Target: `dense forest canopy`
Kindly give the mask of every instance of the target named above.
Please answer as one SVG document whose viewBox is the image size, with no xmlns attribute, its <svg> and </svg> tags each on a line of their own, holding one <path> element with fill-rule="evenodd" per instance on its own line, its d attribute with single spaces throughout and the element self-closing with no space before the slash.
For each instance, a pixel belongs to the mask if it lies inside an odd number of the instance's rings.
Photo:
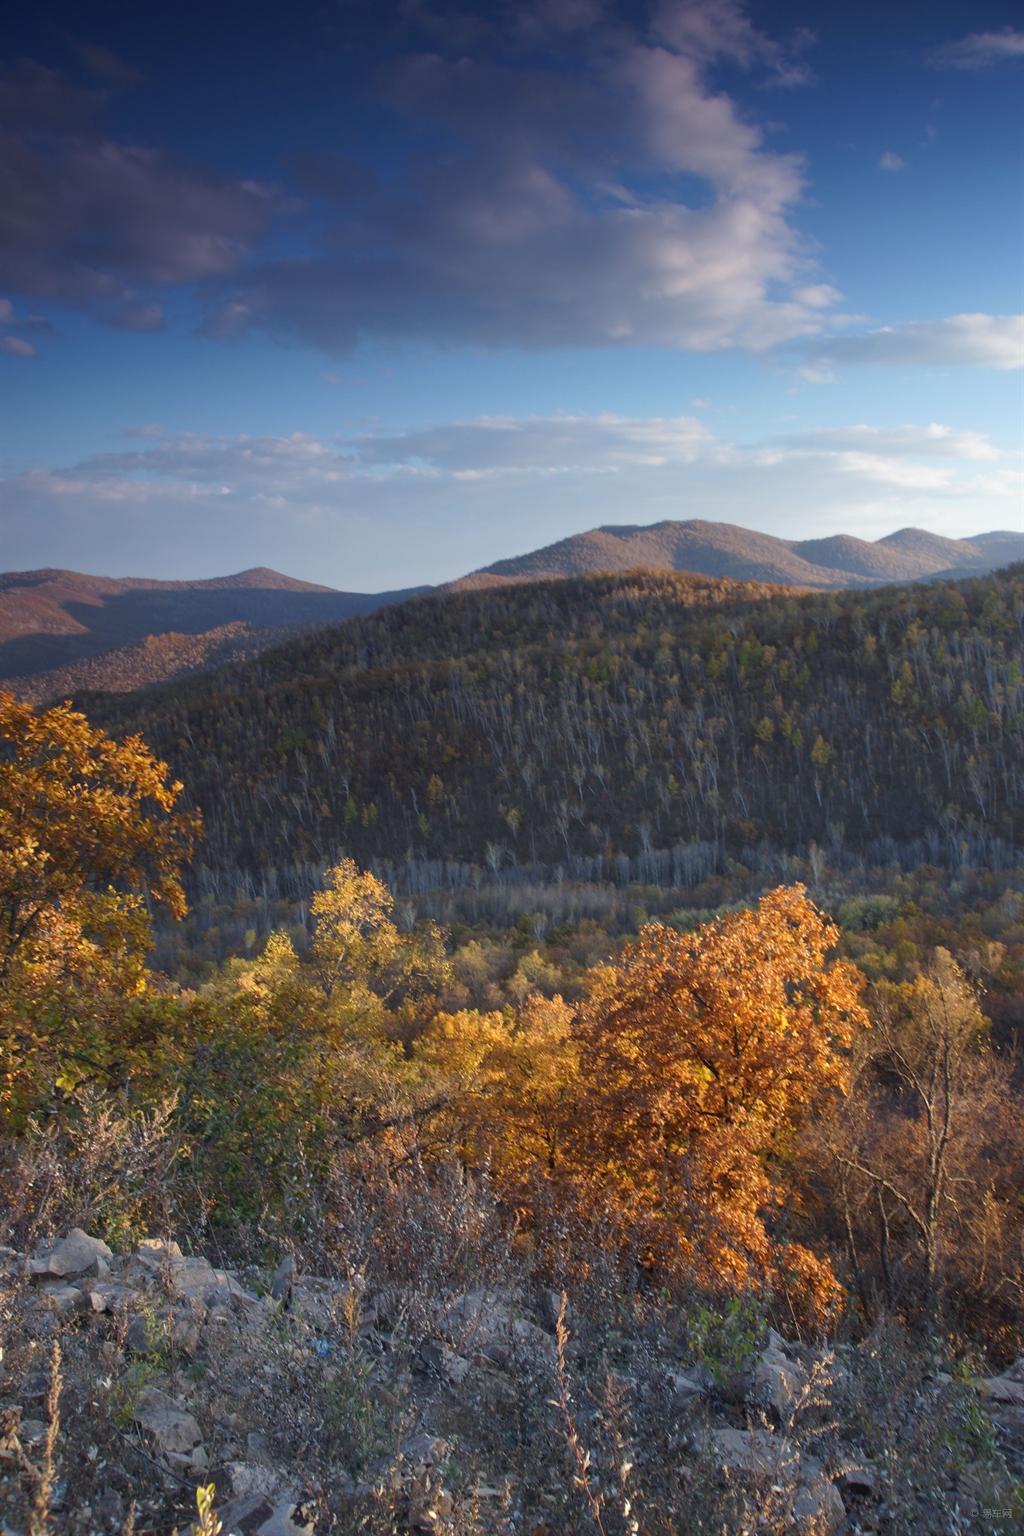
<svg viewBox="0 0 1024 1536">
<path fill-rule="evenodd" d="M 818 842 L 831 856 L 1007 866 L 1024 789 L 1024 673 L 1021 666 L 1024 566 L 984 577 L 856 592 L 819 593 L 652 572 L 572 579 L 418 600 L 356 619 L 205 677 L 128 696 L 85 695 L 78 701 L 94 721 L 116 734 L 137 730 L 184 781 L 206 821 L 205 863 L 223 870 L 325 864 L 345 851 L 364 864 L 410 857 L 460 859 L 497 868 L 543 862 L 551 868 L 700 844 L 740 857 L 761 846 L 794 852 Z M 677 857 L 673 883 L 685 883 L 685 859 Z"/>
</svg>

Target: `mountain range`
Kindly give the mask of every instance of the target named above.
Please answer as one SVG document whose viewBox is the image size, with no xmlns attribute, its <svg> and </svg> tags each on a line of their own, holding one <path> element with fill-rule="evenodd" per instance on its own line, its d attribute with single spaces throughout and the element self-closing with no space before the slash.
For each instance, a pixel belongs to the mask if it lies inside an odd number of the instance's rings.
<svg viewBox="0 0 1024 1536">
<path fill-rule="evenodd" d="M 436 589 L 426 586 L 370 594 L 345 592 L 291 578 L 263 567 L 220 578 L 190 581 L 97 577 L 54 568 L 0 575 L 0 679 L 21 698 L 38 703 L 83 690 L 121 692 L 238 662 L 300 635 L 437 590 L 443 594 L 534 581 L 642 569 L 688 573 L 825 591 L 982 574 L 1022 558 L 1024 539 L 1019 533 L 996 531 L 956 541 L 916 529 L 905 529 L 872 543 L 845 534 L 816 540 L 789 541 L 728 524 L 692 520 L 596 528 L 518 557 L 501 560 Z"/>
<path fill-rule="evenodd" d="M 729 524 L 692 521 L 663 521 L 652 525 L 605 526 L 576 535 L 523 556 L 496 562 L 451 584 L 451 589 L 470 589 L 507 583 L 644 568 L 797 586 L 811 590 L 846 589 L 941 577 L 950 579 L 985 573 L 1024 556 L 1024 535 L 1007 531 L 985 533 L 956 541 L 910 527 L 871 543 L 845 534 L 816 540 L 789 541 Z"/>
<path fill-rule="evenodd" d="M 240 659 L 307 630 L 321 628 L 430 591 L 429 586 L 370 594 L 345 592 L 295 579 L 261 567 L 210 580 L 164 581 L 136 578 L 114 579 L 55 569 L 0 574 L 0 678 L 21 697 L 38 701 L 87 687 L 120 691 Z M 154 649 L 154 636 L 164 643 Z"/>
</svg>

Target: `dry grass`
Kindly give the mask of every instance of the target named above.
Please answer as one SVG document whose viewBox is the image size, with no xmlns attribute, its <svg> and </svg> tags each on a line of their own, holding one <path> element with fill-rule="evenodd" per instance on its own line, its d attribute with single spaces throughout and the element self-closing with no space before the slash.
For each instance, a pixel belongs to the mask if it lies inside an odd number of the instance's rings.
<svg viewBox="0 0 1024 1536">
<path fill-rule="evenodd" d="M 818 1536 L 813 1519 L 794 1525 L 808 1456 L 833 1476 L 852 1463 L 869 1463 L 878 1481 L 874 1495 L 846 1493 L 848 1536 L 1011 1536 L 1024 1514 L 1024 1443 L 1018 1460 L 969 1383 L 984 1363 L 957 1343 L 883 1324 L 861 1343 L 792 1345 L 802 1385 L 783 1413 L 767 1408 L 747 1391 L 751 1344 L 771 1319 L 750 1309 L 728 1312 L 719 1298 L 662 1290 L 623 1265 L 621 1244 L 602 1212 L 561 1212 L 562 1226 L 538 1246 L 495 1198 L 485 1174 L 418 1162 L 413 1144 L 348 1153 L 310 1207 L 302 1233 L 251 1229 L 230 1236 L 242 1285 L 265 1294 L 286 1238 L 296 1256 L 299 1279 L 290 1308 L 236 1304 L 220 1322 L 212 1316 L 192 1330 L 163 1316 L 172 1298 L 156 1287 L 149 1300 L 153 1343 L 146 1354 L 130 1348 L 129 1310 L 61 1318 L 7 1258 L 0 1407 L 6 1414 L 0 1473 L 0 1515 L 18 1536 L 170 1536 L 196 1522 L 196 1486 L 210 1474 L 171 1468 L 131 1420 L 133 1404 L 148 1385 L 178 1400 L 199 1422 L 211 1468 L 261 1457 L 293 1481 L 318 1536 L 425 1529 L 453 1536 L 794 1536 Z M 44 1223 L 24 1205 L 21 1232 L 66 1226 L 93 1198 L 51 1147 Z M 714 1436 L 724 1430 L 770 1436 L 773 1461 L 765 1474 L 723 1474 Z M 471 1291 L 486 1291 L 522 1329 L 494 1340 L 453 1303 Z M 686 1403 L 676 1395 L 671 1377 L 701 1357 L 718 1384 Z M 444 1441 L 431 1464 L 416 1465 L 402 1449 L 423 1434 Z M 111 1201 L 111 1173 L 98 1157 L 92 1176 Z M 14 1188 L 37 1187 L 31 1179 L 7 1162 Z M 31 1445 L 18 1429 L 43 1413 Z"/>
</svg>

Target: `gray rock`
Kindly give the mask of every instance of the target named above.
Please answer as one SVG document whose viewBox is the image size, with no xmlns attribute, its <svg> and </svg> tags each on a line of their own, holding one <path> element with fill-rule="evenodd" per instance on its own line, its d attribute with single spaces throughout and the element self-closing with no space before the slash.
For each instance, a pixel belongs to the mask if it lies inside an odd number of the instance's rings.
<svg viewBox="0 0 1024 1536">
<path fill-rule="evenodd" d="M 41 1420 L 29 1419 L 22 1419 L 18 1428 L 18 1437 L 23 1444 L 34 1445 L 42 1441 L 46 1435 L 47 1424 Z"/>
<path fill-rule="evenodd" d="M 182 1409 L 170 1398 L 155 1388 L 144 1388 L 140 1393 L 132 1415 L 134 1421 L 153 1436 L 155 1444 L 162 1452 L 190 1456 L 202 1439 L 202 1432 L 194 1417 Z"/>
<path fill-rule="evenodd" d="M 753 1396 L 766 1407 L 770 1407 L 781 1417 L 795 1400 L 800 1389 L 802 1373 L 783 1358 L 778 1351 L 766 1351 L 766 1357 L 755 1367 L 753 1383 Z M 778 1355 L 778 1359 L 767 1359 L 768 1354 Z"/>
<path fill-rule="evenodd" d="M 709 1384 L 708 1374 L 703 1367 L 698 1365 L 686 1372 L 667 1372 L 667 1380 L 678 1402 L 685 1404 L 704 1394 Z"/>
<path fill-rule="evenodd" d="M 125 1335 L 125 1344 L 133 1353 L 144 1357 L 152 1355 L 156 1351 L 166 1342 L 166 1329 L 162 1320 L 147 1315 L 136 1315 L 130 1319 Z"/>
<path fill-rule="evenodd" d="M 801 1456 L 795 1444 L 788 1438 L 757 1429 L 748 1430 L 718 1429 L 709 1436 L 707 1446 L 720 1469 L 730 1475 L 750 1480 L 757 1486 L 768 1484 L 791 1488 L 793 1527 L 804 1536 L 829 1536 L 845 1518 L 845 1509 L 838 1492 L 820 1462 L 809 1456 Z"/>
<path fill-rule="evenodd" d="M 543 1326 L 550 1333 L 554 1335 L 562 1304 L 563 1294 L 560 1290 L 547 1288 L 541 1292 L 539 1300 L 539 1310 Z M 571 1311 L 567 1303 L 565 1313 L 564 1321 L 567 1327 L 571 1320 Z"/>
<path fill-rule="evenodd" d="M 802 1456 L 800 1463 L 798 1481 L 792 1508 L 793 1520 L 798 1530 L 817 1536 L 829 1536 L 844 1522 L 846 1515 L 845 1506 L 834 1484 L 819 1462 L 809 1456 Z"/>
<path fill-rule="evenodd" d="M 709 1438 L 709 1449 L 716 1464 L 723 1470 L 761 1477 L 767 1476 L 775 1480 L 789 1468 L 796 1468 L 799 1453 L 791 1440 L 760 1429 L 745 1431 L 725 1428 L 713 1431 Z"/>
<path fill-rule="evenodd" d="M 1024 1384 L 1012 1379 L 1007 1375 L 976 1382 L 976 1390 L 983 1397 L 994 1402 L 1024 1406 Z"/>
<path fill-rule="evenodd" d="M 460 1385 L 470 1370 L 470 1362 L 447 1347 L 441 1340 L 433 1339 L 425 1342 L 419 1350 L 419 1359 L 423 1369 L 447 1379 L 455 1385 Z"/>
<path fill-rule="evenodd" d="M 843 1491 L 858 1497 L 873 1497 L 878 1491 L 879 1483 L 878 1474 L 873 1468 L 859 1464 L 846 1467 L 836 1480 L 838 1487 Z"/>
<path fill-rule="evenodd" d="M 252 1463 L 269 1467 L 271 1464 L 270 1449 L 267 1436 L 261 1432 L 250 1432 L 246 1436 L 248 1459 Z"/>
<path fill-rule="evenodd" d="M 124 1504 L 120 1494 L 116 1489 L 108 1488 L 92 1500 L 92 1508 L 94 1516 L 102 1523 L 118 1528 L 122 1528 L 125 1514 Z"/>
<path fill-rule="evenodd" d="M 1003 1379 L 1019 1383 L 1024 1384 L 1024 1355 L 1015 1361 L 1003 1374 Z"/>
<path fill-rule="evenodd" d="M 490 1344 L 506 1345 L 509 1353 L 509 1362 L 516 1362 L 530 1369 L 552 1369 L 556 1359 L 556 1344 L 549 1334 L 529 1320 L 514 1316 L 508 1305 L 496 1295 L 482 1290 L 468 1293 L 457 1299 L 448 1309 L 445 1319 L 447 1330 L 457 1354 L 471 1354 L 480 1352 Z"/>
<path fill-rule="evenodd" d="M 89 1304 L 83 1291 L 73 1286 L 55 1284 L 42 1286 L 42 1291 L 55 1311 L 61 1314 L 70 1314 L 86 1310 Z"/>
<path fill-rule="evenodd" d="M 275 1272 L 272 1283 L 271 1294 L 274 1300 L 280 1302 L 285 1310 L 289 1307 L 292 1296 L 292 1292 L 296 1271 L 296 1265 L 293 1255 L 288 1254 L 280 1262 Z"/>
<path fill-rule="evenodd" d="M 169 1268 L 173 1271 L 184 1266 L 185 1262 L 179 1246 L 175 1241 L 159 1239 L 143 1239 L 138 1245 L 134 1256 L 146 1269 L 155 1274 L 161 1270 Z"/>
<path fill-rule="evenodd" d="M 29 1261 L 29 1270 L 32 1275 L 40 1277 L 50 1275 L 62 1278 L 82 1274 L 91 1269 L 100 1279 L 109 1273 L 109 1262 L 113 1257 L 112 1251 L 104 1242 L 90 1236 L 80 1228 L 74 1228 L 66 1237 L 39 1251 L 36 1257 Z M 96 1269 L 98 1263 L 102 1266 L 101 1270 Z"/>
<path fill-rule="evenodd" d="M 313 1536 L 314 1522 L 301 1505 L 290 1500 L 278 1505 L 264 1524 L 258 1527 L 258 1536 Z"/>
<path fill-rule="evenodd" d="M 271 1518 L 275 1508 L 268 1497 L 254 1493 L 236 1497 L 215 1511 L 226 1536 L 255 1536 L 261 1526 Z"/>
<path fill-rule="evenodd" d="M 399 1453 L 402 1459 L 411 1466 L 430 1467 L 441 1461 L 447 1456 L 449 1449 L 448 1442 L 439 1437 L 432 1436 L 426 1433 L 410 1437 L 401 1443 Z"/>
<path fill-rule="evenodd" d="M 269 1498 L 278 1491 L 278 1478 L 271 1469 L 254 1461 L 239 1462 L 235 1461 L 226 1463 L 216 1469 L 212 1477 L 219 1496 L 226 1498 L 238 1498 L 251 1495 Z"/>
</svg>

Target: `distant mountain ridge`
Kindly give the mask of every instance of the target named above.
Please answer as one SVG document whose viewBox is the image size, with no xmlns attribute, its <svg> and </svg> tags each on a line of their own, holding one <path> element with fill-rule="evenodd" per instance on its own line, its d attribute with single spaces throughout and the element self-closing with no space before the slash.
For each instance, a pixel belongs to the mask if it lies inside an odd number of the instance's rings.
<svg viewBox="0 0 1024 1536">
<path fill-rule="evenodd" d="M 427 586 L 370 594 L 338 591 L 259 567 L 222 577 L 191 581 L 96 577 L 59 569 L 0 574 L 0 679 L 20 697 L 37 704 L 82 690 L 122 692 L 239 662 L 300 635 L 438 590 L 441 595 L 518 583 L 644 569 L 820 590 L 867 588 L 908 581 L 981 575 L 1024 557 L 1024 535 L 999 530 L 956 541 L 909 527 L 872 543 L 846 534 L 794 542 L 725 523 L 667 520 L 651 525 L 608 525 L 566 538 L 539 550 L 497 562 L 436 589 Z"/>
<path fill-rule="evenodd" d="M 227 625 L 244 624 L 265 631 L 260 649 L 295 635 L 295 626 L 320 628 L 432 590 L 427 586 L 373 594 L 342 592 L 259 567 L 224 577 L 191 581 L 161 581 L 142 578 L 106 578 L 55 569 L 0 574 L 0 678 L 20 682 L 39 673 L 67 669 L 111 651 L 138 645 L 152 636 L 201 636 Z M 74 687 L 90 686 L 84 681 L 74 681 Z"/>
<path fill-rule="evenodd" d="M 848 589 L 940 577 L 954 578 L 984 574 L 1024 556 L 1024 534 L 1000 530 L 957 541 L 916 529 L 906 528 L 872 543 L 847 535 L 792 542 L 725 523 L 668 520 L 651 525 L 606 525 L 518 557 L 498 561 L 448 585 L 444 590 L 461 591 L 516 582 L 646 568 L 799 586 L 812 590 Z"/>
</svg>

